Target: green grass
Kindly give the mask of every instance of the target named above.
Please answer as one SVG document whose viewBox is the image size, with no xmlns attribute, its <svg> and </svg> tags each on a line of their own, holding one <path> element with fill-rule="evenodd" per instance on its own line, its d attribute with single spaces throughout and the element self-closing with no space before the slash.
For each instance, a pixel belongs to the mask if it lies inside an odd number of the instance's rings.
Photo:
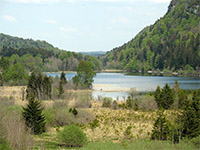
<svg viewBox="0 0 200 150">
<path fill-rule="evenodd" d="M 181 143 L 175 145 L 168 142 L 157 141 L 143 140 L 136 140 L 136 141 L 129 142 L 131 141 L 124 141 L 121 143 L 115 143 L 107 141 L 108 142 L 91 142 L 81 148 L 68 148 L 58 144 L 57 142 L 51 141 L 47 141 L 41 145 L 38 145 L 34 148 L 37 149 L 46 149 L 51 150 L 55 149 L 81 150 L 200 150 L 197 148 L 195 149 L 193 145 L 186 143 L 181 142 Z"/>
<path fill-rule="evenodd" d="M 186 143 L 181 143 L 174 145 L 167 142 L 152 141 L 148 140 L 149 141 L 137 140 L 139 141 L 129 142 L 116 143 L 108 142 L 103 142 L 105 143 L 98 142 L 90 143 L 81 149 L 82 150 L 198 150 L 193 147 L 193 146 Z"/>
</svg>

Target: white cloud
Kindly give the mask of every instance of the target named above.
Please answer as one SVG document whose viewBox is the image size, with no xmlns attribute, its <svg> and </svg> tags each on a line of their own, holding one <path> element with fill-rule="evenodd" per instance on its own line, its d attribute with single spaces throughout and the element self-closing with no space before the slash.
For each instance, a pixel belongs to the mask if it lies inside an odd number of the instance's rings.
<svg viewBox="0 0 200 150">
<path fill-rule="evenodd" d="M 113 24 L 114 23 L 118 23 L 129 24 L 131 22 L 128 18 L 122 17 L 117 17 L 119 18 L 112 19 Z"/>
<path fill-rule="evenodd" d="M 58 22 L 56 20 L 50 19 L 46 21 L 51 24 L 56 24 Z"/>
<path fill-rule="evenodd" d="M 78 30 L 76 28 L 67 26 L 60 26 L 59 29 L 64 32 L 76 32 Z"/>
<path fill-rule="evenodd" d="M 4 15 L 2 16 L 3 18 L 4 19 L 10 22 L 16 22 L 17 20 L 12 16 L 8 15 Z"/>
</svg>

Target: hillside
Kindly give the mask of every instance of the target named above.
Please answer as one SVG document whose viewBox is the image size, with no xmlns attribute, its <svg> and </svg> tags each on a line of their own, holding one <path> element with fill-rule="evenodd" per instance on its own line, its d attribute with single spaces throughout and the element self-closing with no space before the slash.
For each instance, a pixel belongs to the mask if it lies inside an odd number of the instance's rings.
<svg viewBox="0 0 200 150">
<path fill-rule="evenodd" d="M 3 48 L 1 47 L 6 46 L 14 48 L 31 48 L 29 47 L 37 48 L 41 48 L 51 51 L 57 52 L 59 49 L 54 47 L 54 46 L 50 44 L 45 41 L 36 40 L 38 41 L 36 41 L 32 39 L 25 39 L 17 37 L 15 37 L 1 33 L 0 34 L 0 48 Z"/>
<path fill-rule="evenodd" d="M 3 57 L 7 59 L 10 66 L 14 64 L 18 63 L 22 64 L 25 68 L 26 70 L 31 71 L 46 71 L 50 72 L 55 71 L 76 71 L 79 61 L 83 60 L 87 60 L 91 62 L 93 64 L 93 68 L 98 71 L 102 68 L 101 67 L 99 62 L 96 57 L 90 56 L 85 56 L 79 53 L 62 50 L 59 49 L 50 44 L 45 41 L 41 41 L 39 40 L 35 41 L 31 39 L 25 39 L 17 37 L 9 36 L 11 35 L 0 34 L 0 62 Z"/>
<path fill-rule="evenodd" d="M 123 45 L 114 49 L 101 58 L 104 66 L 108 68 L 113 68 L 122 69 L 131 72 L 136 72 L 140 71 L 144 72 L 150 70 L 163 70 L 167 69 L 172 71 L 183 70 L 199 70 L 200 64 L 200 4 L 200 0 L 172 0 L 169 6 L 167 13 L 163 17 L 156 21 L 153 25 L 149 26 L 144 29 L 134 38 L 130 41 Z"/>
</svg>

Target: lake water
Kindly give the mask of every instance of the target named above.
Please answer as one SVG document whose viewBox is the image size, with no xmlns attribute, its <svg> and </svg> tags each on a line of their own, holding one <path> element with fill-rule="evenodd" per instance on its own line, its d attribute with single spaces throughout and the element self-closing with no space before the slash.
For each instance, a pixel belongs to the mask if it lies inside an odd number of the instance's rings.
<svg viewBox="0 0 200 150">
<path fill-rule="evenodd" d="M 167 83 L 172 87 L 176 80 L 177 80 L 179 84 L 182 89 L 199 89 L 200 87 L 200 78 L 196 77 L 171 77 L 151 76 L 139 76 L 125 75 L 122 73 L 97 73 L 96 77 L 94 78 L 93 89 L 93 97 L 96 98 L 99 96 L 106 97 L 111 97 L 114 99 L 123 99 L 128 96 L 127 92 L 131 89 L 129 88 L 135 88 L 137 91 L 142 92 L 154 91 L 158 85 L 162 87 Z M 75 76 L 77 74 L 75 73 L 66 73 L 66 77 L 68 80 Z M 55 77 L 56 75 L 60 77 L 60 73 L 47 73 L 47 75 Z"/>
</svg>

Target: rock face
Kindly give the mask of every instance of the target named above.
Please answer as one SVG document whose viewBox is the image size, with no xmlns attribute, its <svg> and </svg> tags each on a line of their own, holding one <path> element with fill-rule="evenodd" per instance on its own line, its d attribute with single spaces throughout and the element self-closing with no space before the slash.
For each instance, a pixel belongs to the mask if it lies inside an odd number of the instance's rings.
<svg viewBox="0 0 200 150">
<path fill-rule="evenodd" d="M 106 54 L 102 59 L 104 65 L 111 68 L 123 69 L 131 72 L 138 71 L 144 71 L 156 69 L 164 70 L 165 69 L 177 70 L 187 68 L 196 69 L 200 67 L 200 9 L 200 0 L 172 0 L 169 6 L 169 8 L 166 14 L 152 25 L 144 29 L 134 38 L 130 41 L 123 45 L 114 49 Z"/>
</svg>

